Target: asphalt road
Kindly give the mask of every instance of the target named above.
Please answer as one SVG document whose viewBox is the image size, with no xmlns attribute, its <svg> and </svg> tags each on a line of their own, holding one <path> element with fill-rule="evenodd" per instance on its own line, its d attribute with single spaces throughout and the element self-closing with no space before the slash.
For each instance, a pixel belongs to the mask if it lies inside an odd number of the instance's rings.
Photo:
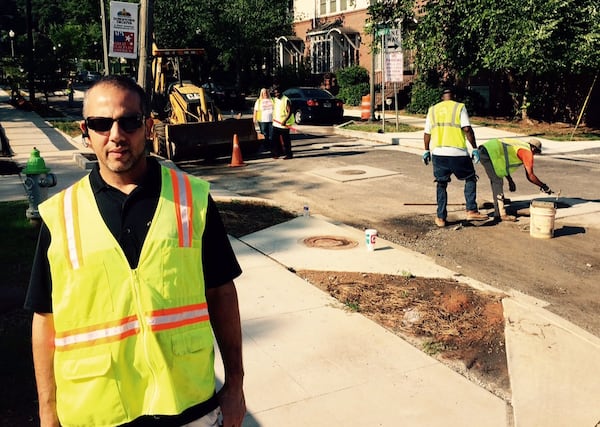
<svg viewBox="0 0 600 427">
<path fill-rule="evenodd" d="M 550 309 L 588 331 L 600 336 L 600 235 L 600 229 L 588 226 L 594 215 L 576 215 L 557 221 L 554 239 L 536 239 L 528 236 L 529 204 L 532 199 L 546 196 L 526 180 L 524 170 L 514 175 L 517 192 L 506 194 L 514 199 L 509 208 L 520 215 L 518 223 L 465 223 L 463 184 L 455 180 L 449 185 L 449 226 L 443 229 L 435 228 L 435 189 L 431 166 L 424 166 L 418 154 L 401 151 L 396 148 L 354 138 L 332 134 L 331 126 L 299 126 L 300 132 L 293 135 L 294 158 L 290 160 L 272 159 L 269 153 L 243 159 L 247 166 L 229 167 L 229 158 L 214 162 L 179 162 L 180 167 L 211 182 L 216 187 L 245 196 L 265 198 L 299 215 L 307 204 L 312 212 L 362 229 L 375 228 L 388 240 L 432 257 L 439 264 L 505 291 L 516 290 L 549 303 Z M 566 209 L 591 201 L 600 202 L 600 194 L 596 182 L 600 169 L 600 147 L 563 156 L 536 156 L 535 173 L 555 191 L 562 191 L 557 206 Z M 491 190 L 482 166 L 476 166 L 480 178 L 477 197 L 480 208 L 487 213 L 491 212 Z"/>
</svg>

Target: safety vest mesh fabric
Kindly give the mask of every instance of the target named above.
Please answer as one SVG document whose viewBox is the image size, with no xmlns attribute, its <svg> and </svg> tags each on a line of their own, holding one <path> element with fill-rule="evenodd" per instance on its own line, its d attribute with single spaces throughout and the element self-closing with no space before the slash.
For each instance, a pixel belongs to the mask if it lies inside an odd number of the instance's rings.
<svg viewBox="0 0 600 427">
<path fill-rule="evenodd" d="M 280 99 L 278 98 L 274 98 L 273 125 L 275 127 L 284 128 L 292 125 L 295 123 L 294 114 L 292 113 L 289 118 L 285 124 L 283 122 L 287 115 L 287 106 L 290 99 L 283 95 Z"/>
<path fill-rule="evenodd" d="M 462 130 L 460 117 L 464 104 L 449 100 L 443 101 L 429 108 L 428 114 L 430 119 L 431 129 L 431 148 L 442 147 L 452 147 L 464 149 L 466 148 L 465 136 Z"/>
<path fill-rule="evenodd" d="M 48 251 L 53 287 L 52 293 L 55 342 L 54 364 L 58 415 L 63 426 L 116 426 L 130 421 L 142 415 L 175 415 L 194 405 L 205 401 L 213 395 L 215 388 L 213 337 L 205 295 L 202 261 L 202 243 L 208 200 L 208 183 L 197 178 L 163 167 L 161 195 L 141 251 L 138 267 L 132 271 L 125 255 L 102 219 L 87 177 L 40 205 L 39 210 L 51 233 L 51 243 Z"/>
<path fill-rule="evenodd" d="M 495 172 L 498 177 L 503 178 L 511 174 L 524 163 L 522 161 L 517 155 L 518 149 L 529 149 L 529 145 L 525 142 L 517 139 L 504 138 L 506 139 L 492 139 L 483 144 L 487 151 L 493 166 Z"/>
</svg>

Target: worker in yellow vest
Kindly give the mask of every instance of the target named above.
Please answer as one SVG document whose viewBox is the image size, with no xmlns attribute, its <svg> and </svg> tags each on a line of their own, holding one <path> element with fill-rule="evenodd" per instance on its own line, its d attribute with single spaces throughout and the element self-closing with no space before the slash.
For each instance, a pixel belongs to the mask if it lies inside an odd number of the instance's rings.
<svg viewBox="0 0 600 427">
<path fill-rule="evenodd" d="M 278 158 L 282 150 L 284 153 L 284 160 L 288 160 L 293 158 L 291 142 L 290 129 L 294 122 L 294 117 L 291 110 L 291 103 L 288 97 L 283 94 L 279 86 L 275 85 L 273 88 L 274 101 L 273 124 L 273 148 L 272 153 L 274 158 Z"/>
<path fill-rule="evenodd" d="M 160 164 L 155 158 L 146 156 L 145 144 L 153 129 L 145 91 L 127 76 L 108 76 L 93 84 L 84 96 L 81 131 L 99 161 L 90 174 L 40 205 L 39 210 L 43 220 L 25 307 L 33 311 L 32 344 L 41 426 L 113 426 L 170 425 L 218 426 L 221 416 L 225 425 L 240 427 L 245 413 L 240 318 L 234 280 L 241 272 L 206 181 Z M 225 381 L 221 390 L 216 391 L 213 335 L 218 343 L 225 370 Z"/>
<path fill-rule="evenodd" d="M 452 89 L 447 89 L 443 91 L 442 101 L 429 108 L 426 119 L 424 135 L 424 145 L 425 151 L 422 157 L 423 162 L 427 165 L 431 161 L 433 165 L 433 172 L 436 184 L 437 214 L 434 223 L 439 227 L 445 227 L 447 220 L 447 187 L 453 173 L 460 180 L 465 180 L 464 193 L 466 204 L 466 220 L 488 220 L 487 216 L 479 213 L 476 198 L 476 186 L 477 176 L 472 162 L 479 163 L 479 154 L 474 133 L 470 123 L 468 114 L 464 104 L 454 101 Z M 469 155 L 466 142 L 470 143 L 472 150 L 472 159 Z"/>
<path fill-rule="evenodd" d="M 527 142 L 514 138 L 490 139 L 480 147 L 480 156 L 481 162 L 490 180 L 493 195 L 494 211 L 494 220 L 499 221 L 516 221 L 516 217 L 506 212 L 503 188 L 503 178 L 506 178 L 509 184 L 509 191 L 516 192 L 516 186 L 511 174 L 523 164 L 528 182 L 538 186 L 545 194 L 552 194 L 552 190 L 536 176 L 533 170 L 534 155 L 541 153 L 542 145 L 538 139 L 532 138 Z"/>
</svg>

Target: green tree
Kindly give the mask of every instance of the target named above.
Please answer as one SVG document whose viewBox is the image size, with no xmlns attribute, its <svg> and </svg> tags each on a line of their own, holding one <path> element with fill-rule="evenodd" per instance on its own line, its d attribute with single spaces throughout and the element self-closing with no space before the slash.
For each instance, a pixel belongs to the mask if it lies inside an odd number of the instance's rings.
<svg viewBox="0 0 600 427">
<path fill-rule="evenodd" d="M 287 3 L 279 0 L 206 0 L 202 2 L 183 0 L 157 0 L 155 4 L 155 33 L 160 47 L 184 47 L 193 45 L 207 49 L 209 74 L 217 74 L 228 73 L 233 76 L 237 86 L 243 85 L 243 76 L 249 74 L 253 70 L 259 70 L 265 61 L 270 56 L 275 37 L 279 35 L 291 34 L 291 17 Z"/>
<path fill-rule="evenodd" d="M 532 100 L 539 103 L 541 99 L 555 96 L 549 83 L 567 75 L 593 73 L 600 67 L 600 53 L 599 11 L 596 0 L 530 0 L 526 2 L 519 0 L 465 0 L 458 2 L 451 0 L 434 0 L 427 3 L 415 31 L 406 35 L 405 42 L 408 46 L 416 49 L 416 65 L 418 73 L 436 72 L 440 82 L 459 83 L 478 73 L 489 73 L 502 76 L 508 80 L 515 110 L 520 111 L 523 119 L 528 119 L 528 111 L 532 106 Z"/>
</svg>

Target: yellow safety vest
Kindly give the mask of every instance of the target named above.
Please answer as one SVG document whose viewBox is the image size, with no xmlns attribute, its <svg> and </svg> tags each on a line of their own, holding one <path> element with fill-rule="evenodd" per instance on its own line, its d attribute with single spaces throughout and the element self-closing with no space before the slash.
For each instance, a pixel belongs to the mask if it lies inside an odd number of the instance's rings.
<svg viewBox="0 0 600 427">
<path fill-rule="evenodd" d="M 105 224 L 97 207 L 89 179 L 85 178 L 40 205 L 39 210 L 51 233 L 51 242 L 48 253 L 53 285 L 52 295 L 55 333 L 54 365 L 58 416 L 63 426 L 114 426 L 129 422 L 142 415 L 176 415 L 188 408 L 209 399 L 215 390 L 213 337 L 205 295 L 202 261 L 202 237 L 205 225 L 209 183 L 175 170 L 161 167 L 162 187 L 159 202 L 141 252 L 138 267 L 132 270 L 122 250 Z"/>
<path fill-rule="evenodd" d="M 517 155 L 518 149 L 529 149 L 529 144 L 521 140 L 505 138 L 506 139 L 492 139 L 483 144 L 490 158 L 495 172 L 498 177 L 503 178 L 511 174 L 515 170 L 523 164 L 522 160 Z"/>
<path fill-rule="evenodd" d="M 460 117 L 464 104 L 450 100 L 446 100 L 439 103 L 429 108 L 428 114 L 431 126 L 431 140 L 432 148 L 441 147 L 453 147 L 462 149 L 466 149 L 465 135 L 462 130 Z"/>
<path fill-rule="evenodd" d="M 274 98 L 273 126 L 281 128 L 295 124 L 294 116 L 293 111 L 286 123 L 284 124 L 283 122 L 287 115 L 287 105 L 290 99 L 283 95 L 280 100 L 279 98 Z"/>
</svg>

